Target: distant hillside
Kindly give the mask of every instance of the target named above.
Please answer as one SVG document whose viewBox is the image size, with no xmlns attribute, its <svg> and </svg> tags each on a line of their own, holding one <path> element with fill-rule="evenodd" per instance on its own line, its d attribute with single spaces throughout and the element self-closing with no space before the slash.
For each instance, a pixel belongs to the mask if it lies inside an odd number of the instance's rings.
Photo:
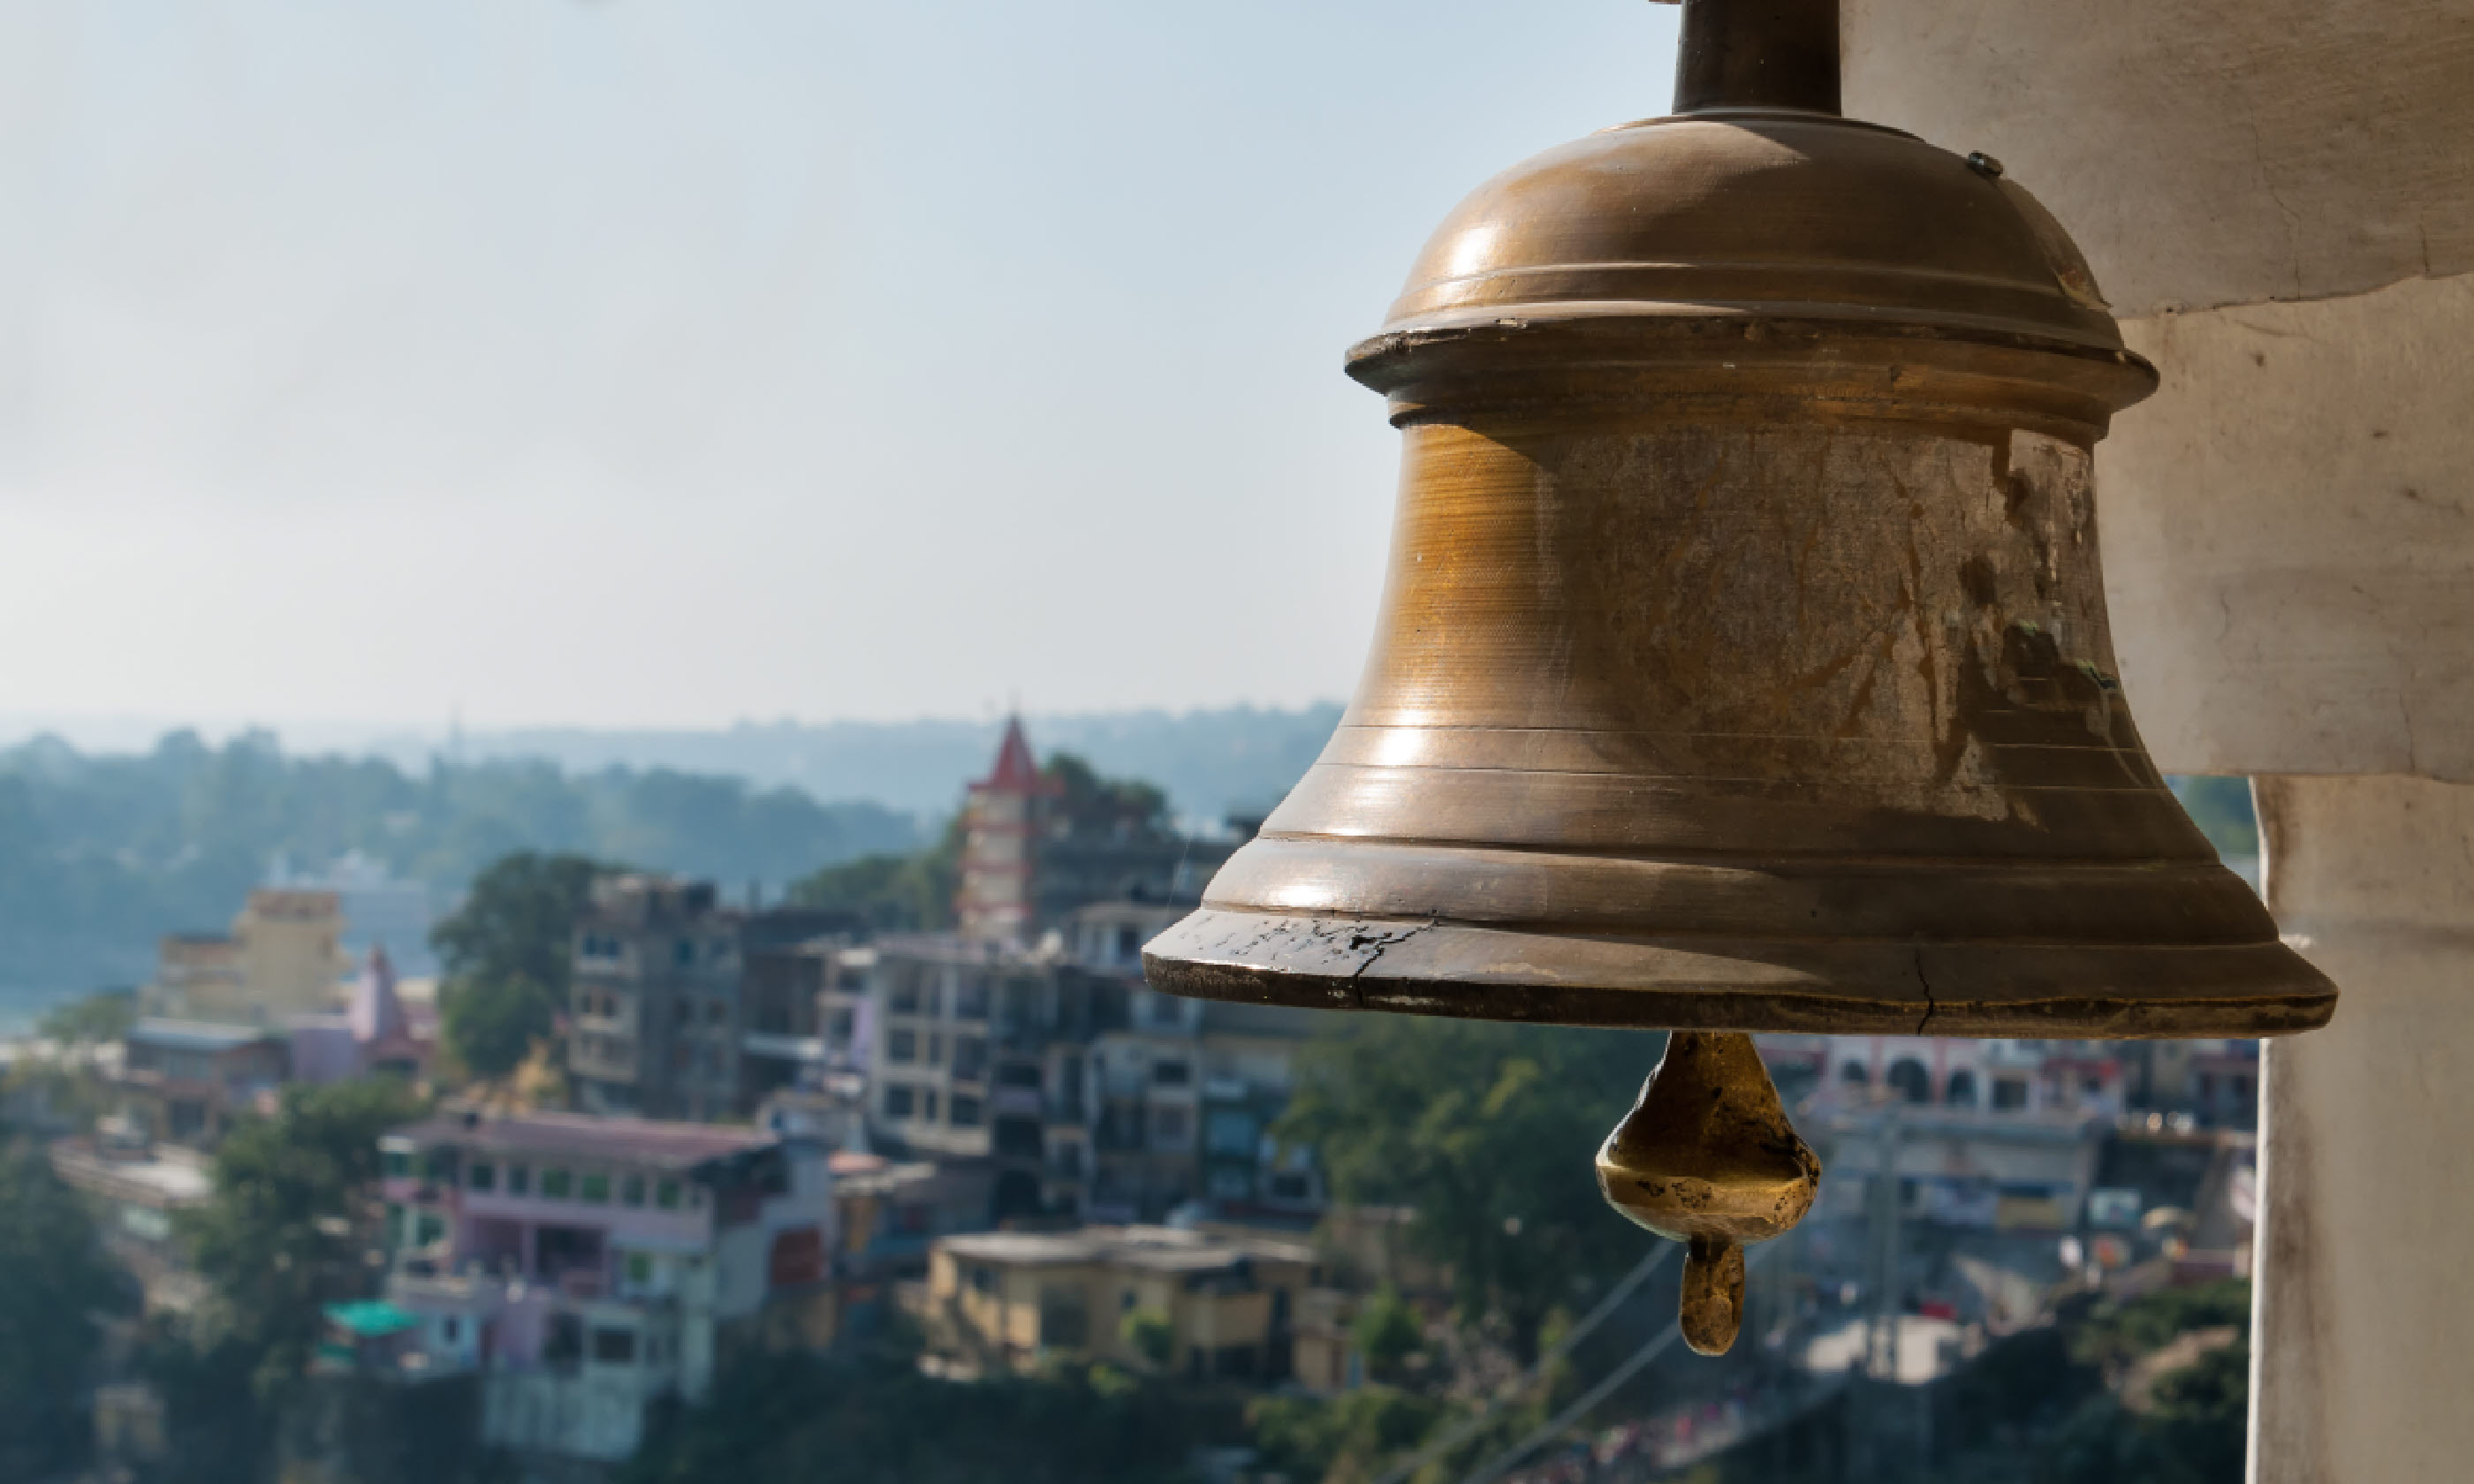
<svg viewBox="0 0 2474 1484">
<path fill-rule="evenodd" d="M 958 808 L 965 781 L 983 775 L 994 754 L 1002 721 L 930 720 L 897 723 L 746 723 L 715 730 L 593 730 L 578 729 L 473 732 L 461 739 L 465 758 L 542 757 L 570 770 L 662 767 L 741 778 L 760 786 L 794 786 L 819 798 L 867 799 L 903 810 L 938 818 Z M 1339 721 L 1342 706 L 1326 703 L 1287 710 L 1243 706 L 1176 713 L 1158 710 L 1069 715 L 1032 715 L 1026 721 L 1031 740 L 1041 757 L 1060 749 L 1082 755 L 1103 775 L 1148 779 L 1167 791 L 1173 811 L 1191 825 L 1215 825 L 1232 809 L 1264 809 L 1276 802 L 1312 763 Z M 441 745 L 435 738 L 398 737 L 376 742 L 375 749 L 416 767 Z"/>
<path fill-rule="evenodd" d="M 923 842 L 918 820 L 874 802 L 821 803 L 802 790 L 662 768 L 569 771 L 547 761 L 496 760 L 407 770 L 380 757 L 288 756 L 262 732 L 215 748 L 179 731 L 143 754 L 87 754 L 49 738 L 0 752 L 0 989 L 36 990 L 141 981 L 151 970 L 157 938 L 170 931 L 221 931 L 279 854 L 310 869 L 355 849 L 451 898 L 488 862 L 512 850 L 566 850 L 716 879 L 734 894 L 752 879 L 775 891 L 819 867 L 870 853 L 910 850 Z"/>
</svg>

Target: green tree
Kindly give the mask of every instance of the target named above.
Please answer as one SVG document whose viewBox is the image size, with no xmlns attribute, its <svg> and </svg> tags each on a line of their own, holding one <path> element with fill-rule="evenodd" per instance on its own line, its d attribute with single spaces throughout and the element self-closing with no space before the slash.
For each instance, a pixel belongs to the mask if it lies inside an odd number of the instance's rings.
<svg viewBox="0 0 2474 1484">
<path fill-rule="evenodd" d="M 96 1318 L 133 1307 L 133 1284 L 103 1250 L 95 1225 L 75 1194 L 61 1183 L 39 1154 L 20 1151 L 0 1155 L 0 1478 L 44 1478 L 77 1461 L 89 1435 L 85 1399 L 101 1338 Z"/>
<path fill-rule="evenodd" d="M 0 950 L 23 982 L 131 982 L 152 969 L 153 945 L 162 934 L 223 926 L 279 851 L 307 867 L 357 850 L 446 895 L 460 895 L 492 861 L 518 850 L 628 860 L 684 874 L 784 882 L 823 863 L 915 848 L 920 836 L 911 818 L 872 802 L 821 802 L 792 788 L 757 789 L 738 779 L 656 769 L 569 773 L 540 760 L 495 760 L 408 773 L 380 758 L 286 756 L 269 734 L 251 733 L 216 749 L 190 732 L 173 732 L 144 754 L 86 754 L 51 736 L 0 751 Z"/>
<path fill-rule="evenodd" d="M 1388 1283 L 1364 1303 L 1351 1328 L 1351 1339 L 1374 1375 L 1384 1379 L 1395 1379 L 1402 1366 L 1423 1344 L 1423 1327 L 1416 1310 Z"/>
<path fill-rule="evenodd" d="M 2249 1348 L 2245 1342 L 2210 1349 L 2190 1365 L 2158 1377 L 2147 1424 L 2164 1456 L 2196 1484 L 2242 1478 L 2245 1461 L 2248 1402 Z"/>
<path fill-rule="evenodd" d="M 463 907 L 437 925 L 431 936 L 449 975 L 441 996 L 442 1024 L 449 1049 L 469 1072 L 488 1080 L 505 1077 L 524 1061 L 536 1041 L 549 1037 L 569 998 L 575 922 L 589 903 L 594 881 L 618 869 L 582 856 L 520 851 L 499 858 L 477 877 Z"/>
<path fill-rule="evenodd" d="M 417 1117 L 424 1109 L 407 1088 L 393 1078 L 371 1078 L 319 1087 L 287 1087 L 276 1117 L 245 1119 L 218 1147 L 213 1165 L 214 1192 L 207 1206 L 183 1217 L 182 1227 L 196 1267 L 218 1301 L 206 1342 L 243 1359 L 260 1399 L 275 1400 L 303 1373 L 323 1328 L 323 1304 L 363 1296 L 369 1277 L 361 1257 L 375 1238 L 370 1191 L 379 1172 L 378 1139 L 387 1130 Z"/>
<path fill-rule="evenodd" d="M 2251 1309 L 2251 1284 L 2245 1279 L 2224 1279 L 2206 1283 L 2162 1289 L 2129 1300 L 2098 1304 L 2074 1328 L 2070 1345 L 2074 1359 L 2111 1372 L 2154 1352 L 2189 1330 L 2229 1326 L 2247 1330 Z"/>
<path fill-rule="evenodd" d="M 1103 777 L 1081 756 L 1062 751 L 1052 754 L 1040 772 L 1055 792 L 1055 811 L 1072 832 L 1095 834 L 1145 833 L 1168 828 L 1168 797 L 1156 786 L 1144 780 Z"/>
<path fill-rule="evenodd" d="M 1266 1470 L 1301 1481 L 1323 1480 L 1330 1484 L 1353 1484 L 1372 1477 L 1394 1460 L 1421 1446 L 1453 1417 L 1443 1400 L 1381 1385 L 1369 1385 L 1334 1397 L 1269 1396 L 1253 1400 L 1246 1416 Z"/>
<path fill-rule="evenodd" d="M 903 1356 L 820 1357 L 748 1357 L 717 1379 L 704 1407 L 683 1409 L 655 1429 L 641 1451 L 618 1472 L 618 1484 L 709 1484 L 713 1481 L 830 1479 L 838 1484 L 977 1484 L 999 1478 L 1013 1484 L 1158 1484 L 1180 1477 L 1189 1449 L 1205 1439 L 1203 1421 L 1170 1384 L 1098 1368 L 1062 1367 L 1047 1375 L 958 1382 L 928 1377 Z"/>
<path fill-rule="evenodd" d="M 961 821 L 953 819 L 933 848 L 907 855 L 876 854 L 823 868 L 793 883 L 785 895 L 793 906 L 853 913 L 876 932 L 933 930 L 950 925 L 959 876 L 959 859 L 964 838 Z"/>
<path fill-rule="evenodd" d="M 81 1044 L 101 1044 L 123 1040 L 138 1017 L 136 992 L 128 988 L 99 991 L 57 1006 L 43 1016 L 37 1025 L 37 1034 L 52 1041 Z"/>
<path fill-rule="evenodd" d="M 589 903 L 594 881 L 620 869 L 581 855 L 538 853 L 521 850 L 497 859 L 476 877 L 462 907 L 435 926 L 431 938 L 450 977 L 496 981 L 526 981 L 543 989 L 563 1004 L 570 985 L 575 921 Z"/>
<path fill-rule="evenodd" d="M 1174 1360 L 1176 1334 L 1174 1323 L 1169 1315 L 1155 1308 L 1140 1307 L 1126 1312 L 1120 1323 L 1120 1332 L 1124 1342 L 1154 1371 L 1164 1371 Z"/>
<path fill-rule="evenodd" d="M 488 979 L 453 979 L 443 989 L 441 1016 L 445 1038 L 457 1062 L 473 1076 L 493 1081 L 503 1079 L 523 1064 L 537 1043 L 553 1036 L 562 1003 L 543 987 L 523 978 Z"/>
<path fill-rule="evenodd" d="M 1522 1358 L 1535 1356 L 1540 1326 L 1581 1287 L 1608 1282 L 1637 1260 L 1650 1238 L 1604 1205 L 1589 1156 L 1629 1107 L 1661 1044 L 1650 1035 L 1422 1017 L 1367 1016 L 1340 1018 L 1300 1053 L 1295 1093 L 1274 1134 L 1290 1143 L 1314 1149 L 1342 1201 L 1414 1208 L 1411 1240 L 1427 1256 L 1449 1265 L 1465 1319 L 1501 1315 Z"/>
</svg>

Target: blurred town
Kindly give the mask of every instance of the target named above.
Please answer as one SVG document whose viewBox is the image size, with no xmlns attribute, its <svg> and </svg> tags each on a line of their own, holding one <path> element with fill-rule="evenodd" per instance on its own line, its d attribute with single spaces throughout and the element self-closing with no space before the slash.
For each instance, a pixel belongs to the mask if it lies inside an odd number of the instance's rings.
<svg viewBox="0 0 2474 1484">
<path fill-rule="evenodd" d="M 151 983 L 66 1005 L 9 1050 L 14 1262 L 54 1305 L 44 1413 L 10 1425 L 11 1477 L 107 1480 L 643 1479 L 786 1476 L 790 1458 L 844 1458 L 852 1477 L 1652 1480 L 2010 1478 L 2023 1443 L 2103 1433 L 2089 1477 L 2123 1478 L 2117 1441 L 2147 1428 L 2166 1464 L 2239 1448 L 2258 1087 L 2256 1044 L 1765 1037 L 1764 1058 L 1829 1168 L 1822 1206 L 1794 1236 L 1757 1252 L 1747 1343 L 1721 1362 L 1672 1350 L 1671 1254 L 1598 1205 L 1585 1155 L 1658 1056 L 1654 1036 L 1368 1017 L 1169 997 L 1145 989 L 1139 955 L 1259 822 L 1177 829 L 1158 790 L 1034 748 L 1016 720 L 938 844 L 823 869 L 774 898 L 566 856 L 510 853 L 434 922 L 426 890 L 356 854 L 311 874 L 280 862 L 220 932 L 164 937 Z M 78 1231 L 97 1232 L 108 1262 L 76 1256 Z"/>
</svg>

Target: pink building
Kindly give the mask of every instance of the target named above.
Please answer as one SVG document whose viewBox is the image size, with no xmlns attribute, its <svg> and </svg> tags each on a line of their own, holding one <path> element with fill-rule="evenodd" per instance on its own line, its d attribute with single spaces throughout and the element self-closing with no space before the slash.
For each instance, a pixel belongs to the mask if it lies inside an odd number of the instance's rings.
<svg viewBox="0 0 2474 1484">
<path fill-rule="evenodd" d="M 833 1200 L 826 1149 L 755 1129 L 566 1113 L 497 1116 L 447 1113 L 397 1131 L 381 1140 L 389 1237 L 396 1256 L 386 1299 L 418 1321 L 417 1362 L 432 1370 L 483 1369 L 485 1434 L 494 1445 L 602 1460 L 627 1457 L 640 1440 L 643 1407 L 666 1395 L 697 1400 L 710 1387 L 717 1352 L 735 1336 L 751 1343 L 819 1343 L 832 1333 Z"/>
</svg>

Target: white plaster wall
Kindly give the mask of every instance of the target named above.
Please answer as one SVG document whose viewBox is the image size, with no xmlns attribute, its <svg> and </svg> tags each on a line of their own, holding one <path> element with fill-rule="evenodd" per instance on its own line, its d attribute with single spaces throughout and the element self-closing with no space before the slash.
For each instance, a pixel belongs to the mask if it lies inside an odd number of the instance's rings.
<svg viewBox="0 0 2474 1484">
<path fill-rule="evenodd" d="M 2344 1484 L 2464 1479 L 2474 1467 L 2474 1409 L 2464 1405 L 2467 1322 L 2474 1313 L 2474 1267 L 2463 1255 L 2474 1222 L 2474 1142 L 2466 1127 L 2463 1070 L 2474 1059 L 2474 787 L 2397 778 L 2259 779 L 2268 901 L 2292 943 L 2344 988 L 2339 1011 L 2327 1029 L 2268 1044 L 2253 1365 L 2253 1484 Z"/>
<path fill-rule="evenodd" d="M 2474 782 L 2474 275 L 2436 280 L 2415 278 L 2348 299 L 2248 305 L 2128 323 L 2129 344 L 2158 365 L 2164 383 L 2155 398 L 2122 415 L 2098 454 L 2099 536 L 2125 692 L 2150 752 L 2169 771 L 2229 774 L 2388 773 Z"/>
<path fill-rule="evenodd" d="M 2074 232 L 2121 316 L 2140 318 L 2167 309 L 2352 295 L 2403 279 L 2474 270 L 2474 0 L 1843 0 L 1846 112 L 1906 129 L 1949 149 L 1992 153 Z"/>
</svg>

